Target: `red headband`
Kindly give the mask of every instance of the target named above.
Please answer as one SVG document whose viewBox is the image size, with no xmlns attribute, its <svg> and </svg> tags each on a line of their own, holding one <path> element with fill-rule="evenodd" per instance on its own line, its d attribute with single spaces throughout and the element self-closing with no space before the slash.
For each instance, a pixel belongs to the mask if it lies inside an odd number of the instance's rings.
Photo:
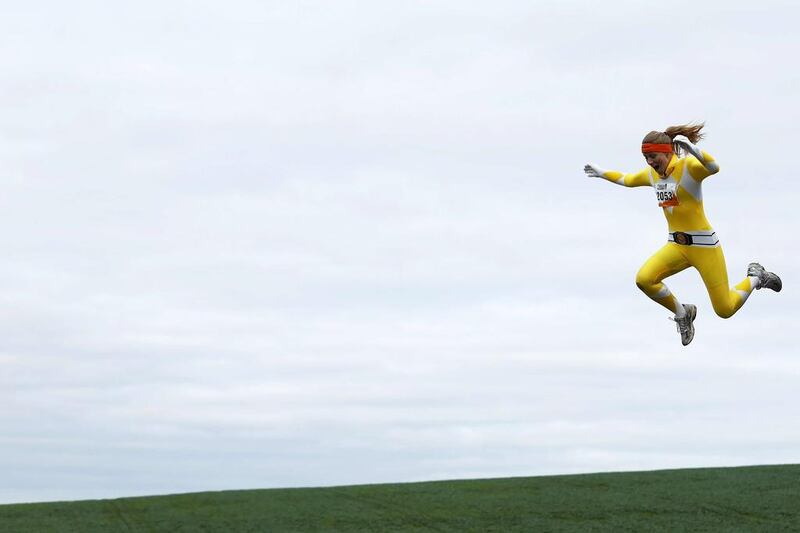
<svg viewBox="0 0 800 533">
<path fill-rule="evenodd" d="M 642 153 L 655 152 L 669 153 L 673 152 L 672 144 L 668 144 L 642 143 Z"/>
</svg>

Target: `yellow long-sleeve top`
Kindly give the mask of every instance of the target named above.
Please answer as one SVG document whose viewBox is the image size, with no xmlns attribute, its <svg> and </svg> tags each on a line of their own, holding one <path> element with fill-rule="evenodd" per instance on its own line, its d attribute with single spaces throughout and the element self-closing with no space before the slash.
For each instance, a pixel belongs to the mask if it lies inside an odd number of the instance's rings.
<svg viewBox="0 0 800 533">
<path fill-rule="evenodd" d="M 704 213 L 701 183 L 704 179 L 718 171 L 718 167 L 713 164 L 714 171 L 710 170 L 693 155 L 680 158 L 673 154 L 663 178 L 650 166 L 635 173 L 624 173 L 616 171 L 606 171 L 601 176 L 607 180 L 628 187 L 652 186 L 656 193 L 657 205 L 662 208 L 667 221 L 670 232 L 680 231 L 684 232 L 708 230 L 712 228 Z M 703 158 L 707 164 L 714 162 L 714 158 L 702 150 Z"/>
</svg>

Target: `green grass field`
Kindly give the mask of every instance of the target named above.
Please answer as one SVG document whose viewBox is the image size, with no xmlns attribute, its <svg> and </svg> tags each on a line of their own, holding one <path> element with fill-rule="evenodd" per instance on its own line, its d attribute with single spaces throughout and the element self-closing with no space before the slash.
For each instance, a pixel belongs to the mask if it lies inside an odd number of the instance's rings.
<svg viewBox="0 0 800 533">
<path fill-rule="evenodd" d="M 206 493 L 109 500 L 0 506 L 0 529 L 3 533 L 50 532 L 211 532 L 373 531 L 542 532 L 583 531 L 643 532 L 658 531 L 762 531 L 767 532 L 800 531 L 800 466 L 779 466 L 684 470 L 396 484 L 310 489 L 286 489 Z"/>
</svg>

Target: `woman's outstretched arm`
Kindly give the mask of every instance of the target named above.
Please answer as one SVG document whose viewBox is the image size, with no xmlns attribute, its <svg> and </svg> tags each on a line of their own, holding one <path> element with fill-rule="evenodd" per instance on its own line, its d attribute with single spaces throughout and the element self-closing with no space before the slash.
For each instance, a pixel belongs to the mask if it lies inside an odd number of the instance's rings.
<svg viewBox="0 0 800 533">
<path fill-rule="evenodd" d="M 590 177 L 601 178 L 619 185 L 628 187 L 651 186 L 652 184 L 650 180 L 649 169 L 647 168 L 635 173 L 626 174 L 618 171 L 610 171 L 593 164 L 586 164 L 583 171 Z"/>
</svg>

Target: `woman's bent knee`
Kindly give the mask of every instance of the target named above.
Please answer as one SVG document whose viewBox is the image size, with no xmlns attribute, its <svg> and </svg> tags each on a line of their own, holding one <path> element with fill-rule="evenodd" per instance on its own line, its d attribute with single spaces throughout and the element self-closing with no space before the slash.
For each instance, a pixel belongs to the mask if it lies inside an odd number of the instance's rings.
<svg viewBox="0 0 800 533">
<path fill-rule="evenodd" d="M 723 295 L 722 291 L 710 290 L 709 294 L 714 311 L 720 317 L 726 319 L 732 317 L 741 307 L 743 303 L 738 295 L 732 291 L 726 291 Z"/>
<path fill-rule="evenodd" d="M 653 277 L 645 274 L 640 271 L 636 277 L 635 283 L 639 289 L 646 293 L 652 292 L 656 284 L 655 280 L 651 278 Z"/>
<path fill-rule="evenodd" d="M 717 315 L 722 318 L 725 319 L 732 317 L 736 313 L 736 308 L 729 306 L 720 306 L 714 305 L 714 310 Z"/>
</svg>

